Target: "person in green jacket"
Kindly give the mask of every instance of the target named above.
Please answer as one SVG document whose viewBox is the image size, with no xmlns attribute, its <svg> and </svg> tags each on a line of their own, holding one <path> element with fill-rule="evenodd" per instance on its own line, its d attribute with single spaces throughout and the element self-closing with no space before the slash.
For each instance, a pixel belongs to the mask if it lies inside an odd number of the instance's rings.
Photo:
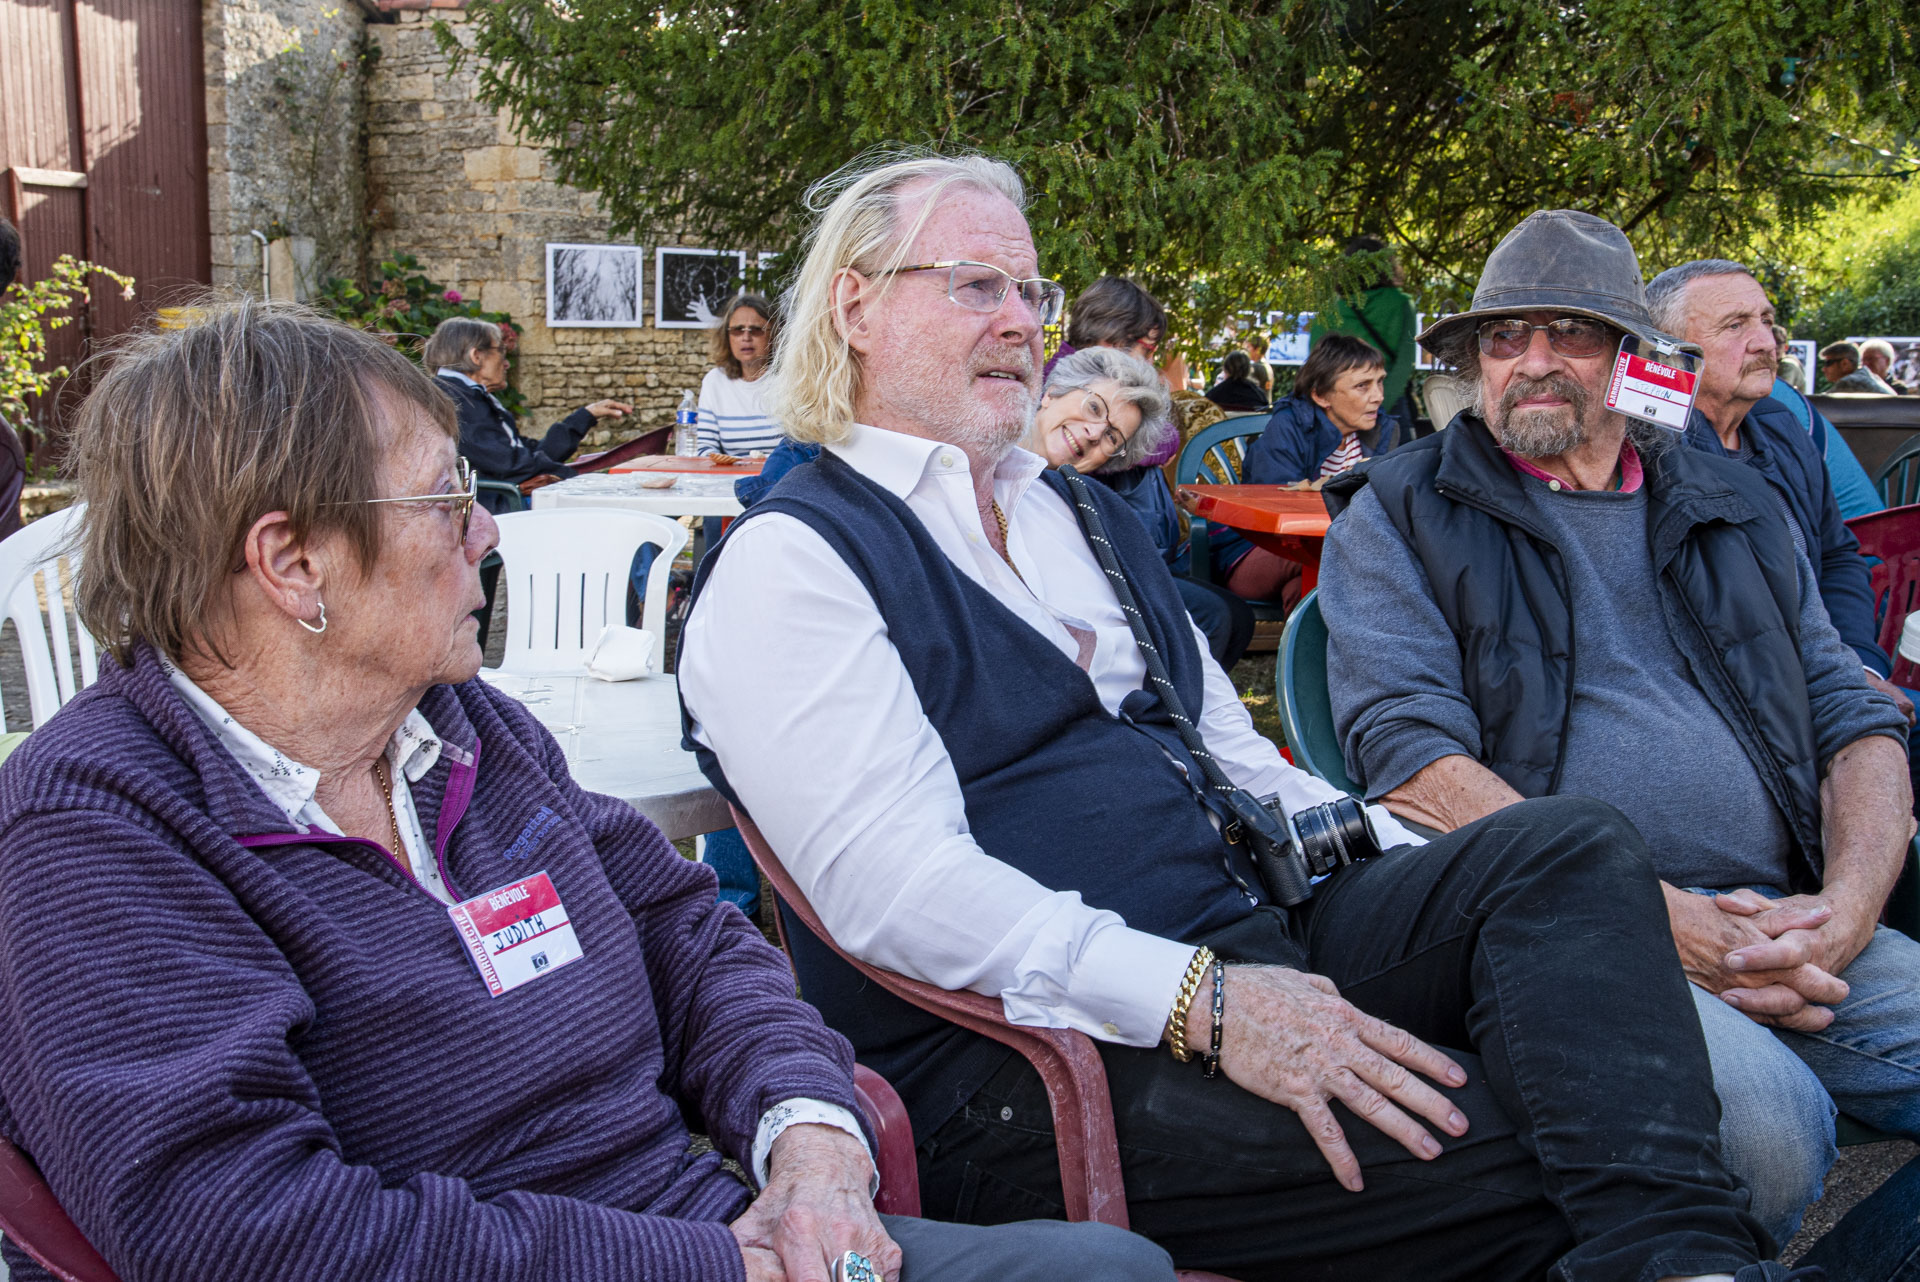
<svg viewBox="0 0 1920 1282">
<path fill-rule="evenodd" d="M 1404 274 L 1396 255 L 1383 275 L 1364 290 L 1357 300 L 1343 295 L 1332 307 L 1319 313 L 1309 327 L 1310 344 L 1317 344 L 1324 336 L 1334 333 L 1346 334 L 1366 341 L 1387 357 L 1383 412 L 1400 419 L 1399 441 L 1406 442 L 1414 438 L 1416 415 L 1409 392 L 1415 357 L 1416 312 L 1411 297 L 1403 291 Z M 1377 236 L 1363 235 L 1352 238 L 1345 247 L 1346 255 L 1377 254 L 1388 249 L 1386 242 Z"/>
</svg>

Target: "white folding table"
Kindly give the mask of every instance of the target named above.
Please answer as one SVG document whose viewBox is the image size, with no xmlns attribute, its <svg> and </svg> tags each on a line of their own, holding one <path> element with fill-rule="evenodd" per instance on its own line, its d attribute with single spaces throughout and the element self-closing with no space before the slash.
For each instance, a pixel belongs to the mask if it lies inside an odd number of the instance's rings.
<svg viewBox="0 0 1920 1282">
<path fill-rule="evenodd" d="M 668 674 L 608 683 L 586 676 L 519 676 L 484 668 L 480 675 L 496 688 L 520 700 L 557 739 L 574 779 L 582 788 L 618 798 L 648 818 L 672 841 L 733 826 L 728 806 L 699 770 L 693 754 L 682 749 L 676 678 Z"/>
<path fill-rule="evenodd" d="M 532 510 L 584 506 L 610 507 L 670 516 L 705 516 L 734 517 L 744 510 L 732 491 L 736 476 L 692 473 L 629 472 L 625 473 L 592 473 L 562 480 L 533 491 L 530 497 Z M 648 488 L 641 483 L 645 479 L 656 480 L 671 475 L 675 483 L 669 488 Z"/>
</svg>

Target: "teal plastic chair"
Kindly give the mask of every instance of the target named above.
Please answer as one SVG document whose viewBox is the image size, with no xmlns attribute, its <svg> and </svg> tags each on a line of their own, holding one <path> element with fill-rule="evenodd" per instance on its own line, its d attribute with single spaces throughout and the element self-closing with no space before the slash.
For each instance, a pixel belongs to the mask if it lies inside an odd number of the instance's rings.
<svg viewBox="0 0 1920 1282">
<path fill-rule="evenodd" d="M 1908 505 L 1920 501 L 1920 435 L 1915 435 L 1902 443 L 1877 471 L 1873 479 L 1874 485 L 1884 505 L 1889 508 Z"/>
<path fill-rule="evenodd" d="M 529 505 L 526 496 L 515 483 L 505 481 L 480 479 L 476 482 L 480 493 L 493 493 L 508 497 L 512 503 L 506 510 L 512 512 L 526 511 Z"/>
<path fill-rule="evenodd" d="M 1248 442 L 1263 432 L 1270 415 L 1263 412 L 1229 416 L 1201 430 L 1183 446 L 1175 464 L 1175 484 L 1239 484 L 1240 472 Z M 1212 582 L 1208 522 L 1198 518 L 1189 519 L 1189 576 L 1201 582 Z M 1287 617 L 1284 608 L 1275 603 L 1249 602 L 1256 620 L 1267 621 Z"/>
<path fill-rule="evenodd" d="M 1362 791 L 1346 774 L 1343 754 L 1335 732 L 1327 675 L 1328 632 L 1317 599 L 1317 589 L 1302 600 L 1283 633 L 1276 669 L 1276 690 L 1282 725 L 1295 765 L 1353 795 L 1362 796 Z M 1884 917 L 1888 925 L 1920 939 L 1920 840 L 1910 847 L 1907 865 L 1888 903 Z M 1836 1142 L 1841 1147 L 1886 1141 L 1895 1138 L 1844 1114 L 1837 1119 Z"/>
<path fill-rule="evenodd" d="M 1361 796 L 1361 789 L 1346 774 L 1343 755 L 1334 727 L 1327 676 L 1328 632 L 1317 600 L 1317 588 L 1306 595 L 1286 624 L 1276 662 L 1275 686 L 1282 727 L 1295 765 L 1351 794 Z"/>
</svg>

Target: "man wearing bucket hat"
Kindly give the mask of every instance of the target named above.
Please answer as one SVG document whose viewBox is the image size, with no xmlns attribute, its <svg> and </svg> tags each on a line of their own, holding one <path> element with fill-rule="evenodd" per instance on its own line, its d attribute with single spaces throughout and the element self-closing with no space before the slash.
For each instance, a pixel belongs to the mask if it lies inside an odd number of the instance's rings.
<svg viewBox="0 0 1920 1282">
<path fill-rule="evenodd" d="M 1465 377 L 1474 399 L 1444 432 L 1374 461 L 1327 488 L 1343 511 L 1329 533 L 1321 578 L 1335 719 L 1350 775 L 1401 813 L 1447 831 L 1530 797 L 1577 794 L 1612 802 L 1633 820 L 1650 847 L 1713 1063 L 1727 1164 L 1755 1193 L 1755 1210 L 1778 1235 L 1790 1233 L 1831 1159 L 1831 1103 L 1812 1086 L 1815 1076 L 1848 1112 L 1899 1134 L 1920 1134 L 1920 943 L 1875 925 L 1912 833 L 1903 718 L 1888 697 L 1867 689 L 1858 657 L 1839 640 L 1769 483 L 1752 467 L 1682 447 L 1677 432 L 1608 409 L 1609 380 L 1624 335 L 1677 364 L 1678 341 L 1653 326 L 1633 249 L 1618 228 L 1585 213 L 1546 210 L 1526 218 L 1490 255 L 1470 310 L 1433 324 L 1419 341 Z"/>
</svg>

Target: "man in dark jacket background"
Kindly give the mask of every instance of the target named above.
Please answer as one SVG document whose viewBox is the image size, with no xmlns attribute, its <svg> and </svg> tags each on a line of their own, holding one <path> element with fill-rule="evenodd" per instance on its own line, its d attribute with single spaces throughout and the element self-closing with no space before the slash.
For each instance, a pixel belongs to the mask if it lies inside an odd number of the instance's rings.
<svg viewBox="0 0 1920 1282">
<path fill-rule="evenodd" d="M 1470 310 L 1436 323 L 1420 340 L 1478 393 L 1449 430 L 1375 460 L 1327 487 L 1333 503 L 1351 502 L 1329 531 L 1322 576 L 1332 703 L 1350 774 L 1398 812 L 1448 831 L 1531 797 L 1577 794 L 1612 802 L 1631 818 L 1651 849 L 1712 1060 L 1726 1163 L 1752 1189 L 1755 1213 L 1781 1238 L 1793 1232 L 1832 1158 L 1832 1102 L 1892 1132 L 1920 1135 L 1920 944 L 1876 924 L 1911 837 L 1903 716 L 1864 681 L 1860 658 L 1835 633 L 1779 492 L 1762 470 L 1684 446 L 1674 432 L 1613 413 L 1603 403 L 1622 334 L 1672 347 L 1648 315 L 1634 251 L 1618 228 L 1584 213 L 1550 210 L 1528 217 L 1490 256 Z"/>
<path fill-rule="evenodd" d="M 1824 459 L 1789 407 L 1773 398 L 1777 350 L 1772 331 L 1774 309 L 1761 285 L 1744 266 L 1727 259 L 1703 259 L 1680 265 L 1656 276 L 1647 286 L 1648 306 L 1654 325 L 1700 348 L 1704 358 L 1686 443 L 1694 449 L 1747 463 L 1762 475 L 1777 494 L 1796 547 L 1808 558 L 1828 613 L 1841 638 L 1860 657 L 1869 686 L 1893 698 L 1911 722 L 1914 710 L 1906 694 L 1888 682 L 1889 656 L 1879 647 L 1869 568 L 1842 517 Z"/>
<path fill-rule="evenodd" d="M 16 532 L 22 525 L 19 507 L 26 471 L 26 461 L 23 447 L 12 424 L 0 413 L 0 540 Z M 21 264 L 21 241 L 16 228 L 4 217 L 0 217 L 0 293 L 4 293 L 13 283 Z"/>
</svg>

